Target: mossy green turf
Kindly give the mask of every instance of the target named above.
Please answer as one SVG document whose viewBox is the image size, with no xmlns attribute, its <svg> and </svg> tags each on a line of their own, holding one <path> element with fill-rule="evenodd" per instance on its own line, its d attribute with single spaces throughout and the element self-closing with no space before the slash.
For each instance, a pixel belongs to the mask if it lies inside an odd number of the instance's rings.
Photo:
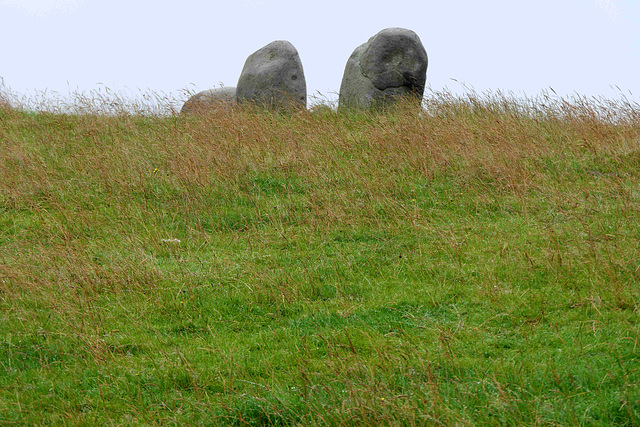
<svg viewBox="0 0 640 427">
<path fill-rule="evenodd" d="M 305 175 L 305 168 L 249 167 L 232 177 L 215 176 L 204 184 L 173 179 L 170 155 L 154 147 L 171 127 L 185 126 L 186 118 L 99 118 L 16 113 L 3 113 L 4 137 L 12 141 L 13 152 L 3 154 L 1 170 L 16 183 L 25 180 L 21 192 L 4 189 L 0 199 L 0 423 L 37 424 L 328 425 L 638 425 L 640 414 L 639 308 L 640 304 L 640 146 L 616 156 L 592 150 L 552 151 L 545 157 L 527 160 L 526 166 L 537 184 L 515 191 L 487 173 L 460 173 L 465 165 L 436 167 L 430 175 L 389 165 L 386 171 L 367 169 L 368 159 L 377 155 L 364 145 L 369 118 L 352 117 L 336 125 L 352 145 L 348 154 L 326 166 L 324 176 Z M 104 156 L 126 148 L 132 152 L 119 158 L 122 176 L 104 169 Z M 69 159 L 89 155 L 97 163 L 78 169 Z M 376 191 L 371 176 L 396 178 Z M 289 127 L 290 116 L 276 116 L 274 126 Z"/>
</svg>

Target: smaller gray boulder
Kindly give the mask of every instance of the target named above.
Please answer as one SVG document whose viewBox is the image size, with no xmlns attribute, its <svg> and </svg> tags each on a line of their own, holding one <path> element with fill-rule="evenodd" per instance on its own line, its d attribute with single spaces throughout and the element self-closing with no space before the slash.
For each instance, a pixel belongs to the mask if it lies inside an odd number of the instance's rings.
<svg viewBox="0 0 640 427">
<path fill-rule="evenodd" d="M 347 62 L 340 89 L 339 100 L 339 108 L 351 108 L 374 109 L 380 108 L 396 101 L 399 97 L 410 95 L 419 100 L 423 97 L 426 81 L 426 74 L 428 63 L 427 53 L 421 41 L 416 33 L 410 30 L 401 28 L 389 28 L 381 31 L 372 37 L 364 44 L 356 48 Z"/>
<path fill-rule="evenodd" d="M 233 104 L 236 102 L 236 87 L 221 87 L 208 90 L 202 91 L 190 97 L 184 104 L 181 110 L 181 114 L 200 114 L 209 112 L 219 108 L 223 108 Z"/>
<path fill-rule="evenodd" d="M 278 109 L 301 108 L 306 107 L 307 99 L 306 81 L 301 61 L 298 52 L 290 42 L 280 40 L 271 43 L 255 52 L 248 57 L 238 80 L 236 96 L 239 102 L 252 102 L 267 108 Z"/>
</svg>

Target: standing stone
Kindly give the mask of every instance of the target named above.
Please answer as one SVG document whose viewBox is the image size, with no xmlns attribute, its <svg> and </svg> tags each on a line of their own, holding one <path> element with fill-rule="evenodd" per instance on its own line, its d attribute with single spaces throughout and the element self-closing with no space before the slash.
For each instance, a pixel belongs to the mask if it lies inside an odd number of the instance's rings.
<svg viewBox="0 0 640 427">
<path fill-rule="evenodd" d="M 238 81 L 236 95 L 239 102 L 251 101 L 268 108 L 282 109 L 306 107 L 307 97 L 305 76 L 299 54 L 293 45 L 287 41 L 274 41 L 249 56 L 246 61 Z"/>
<path fill-rule="evenodd" d="M 421 41 L 416 33 L 410 30 L 401 28 L 389 28 L 381 31 L 371 38 L 364 44 L 356 48 L 348 60 L 346 65 L 339 96 L 339 108 L 350 108 L 377 109 L 393 103 L 398 97 L 409 95 L 421 100 L 423 96 L 426 82 L 426 74 L 428 63 L 427 53 Z"/>
<path fill-rule="evenodd" d="M 187 114 L 204 113 L 233 104 L 236 100 L 236 87 L 221 87 L 208 90 L 202 91 L 190 97 L 184 104 L 181 110 L 181 114 Z"/>
</svg>

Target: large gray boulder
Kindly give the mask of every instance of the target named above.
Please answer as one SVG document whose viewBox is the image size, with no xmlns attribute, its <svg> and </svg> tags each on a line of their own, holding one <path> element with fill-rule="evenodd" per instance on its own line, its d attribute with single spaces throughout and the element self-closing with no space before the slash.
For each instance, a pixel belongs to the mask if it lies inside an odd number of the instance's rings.
<svg viewBox="0 0 640 427">
<path fill-rule="evenodd" d="M 222 107 L 223 108 L 233 104 L 236 100 L 236 87 L 221 87 L 208 90 L 202 91 L 190 97 L 184 104 L 181 110 L 181 114 L 186 114 L 205 113 Z"/>
<path fill-rule="evenodd" d="M 298 52 L 289 41 L 274 41 L 254 53 L 247 58 L 237 84 L 237 90 L 236 95 L 239 102 L 250 101 L 268 108 L 282 109 L 306 107 L 307 97 L 306 82 L 302 65 Z"/>
<path fill-rule="evenodd" d="M 389 28 L 381 31 L 371 38 L 364 44 L 356 48 L 348 60 L 346 66 L 340 89 L 339 100 L 340 108 L 350 108 L 377 109 L 382 108 L 396 101 L 400 96 L 412 96 L 419 100 L 423 97 L 426 81 L 426 74 L 428 63 L 427 53 L 421 41 L 416 33 L 410 30 L 401 28 Z"/>
</svg>

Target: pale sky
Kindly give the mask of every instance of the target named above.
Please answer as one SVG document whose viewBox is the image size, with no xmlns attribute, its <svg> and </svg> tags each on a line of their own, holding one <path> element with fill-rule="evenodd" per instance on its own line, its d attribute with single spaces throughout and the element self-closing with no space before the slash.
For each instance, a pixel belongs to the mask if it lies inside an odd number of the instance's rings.
<svg viewBox="0 0 640 427">
<path fill-rule="evenodd" d="M 134 93 L 149 90 L 177 94 L 182 90 L 198 91 L 220 86 L 235 86 L 247 56 L 273 40 L 288 40 L 298 49 L 305 71 L 308 93 L 320 93 L 333 98 L 338 91 L 347 59 L 354 49 L 380 30 L 390 27 L 410 28 L 419 35 L 430 57 L 426 83 L 434 90 L 464 91 L 461 83 L 479 92 L 499 90 L 532 97 L 551 87 L 559 94 L 614 97 L 619 93 L 616 85 L 633 100 L 640 101 L 640 0 L 406 0 L 366 1 L 330 0 L 303 2 L 296 0 L 171 1 L 157 0 L 0 0 L 0 39 L 4 41 L 0 54 L 0 76 L 13 93 L 28 94 L 45 91 L 66 94 L 70 90 L 91 91 L 102 85 L 116 91 Z"/>
</svg>

